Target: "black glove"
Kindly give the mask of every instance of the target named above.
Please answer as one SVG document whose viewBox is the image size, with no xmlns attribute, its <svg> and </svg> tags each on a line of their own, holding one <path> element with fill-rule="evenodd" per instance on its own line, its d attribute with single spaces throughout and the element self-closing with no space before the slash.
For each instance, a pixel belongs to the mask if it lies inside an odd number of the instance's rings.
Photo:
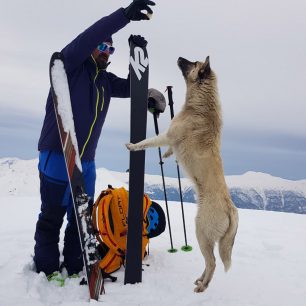
<svg viewBox="0 0 306 306">
<path fill-rule="evenodd" d="M 130 20 L 135 21 L 144 20 L 148 20 L 150 19 L 148 15 L 142 12 L 143 10 L 147 11 L 148 14 L 153 14 L 153 12 L 149 5 L 155 6 L 154 5 L 156 4 L 152 1 L 148 0 L 133 0 L 133 1 L 129 6 L 124 9 L 125 16 Z"/>
<path fill-rule="evenodd" d="M 160 113 L 163 113 L 166 107 L 166 100 L 163 94 L 159 91 L 153 88 L 149 88 L 151 89 L 148 89 L 148 110 L 153 114 L 155 113 L 157 116 L 158 118 Z"/>
<path fill-rule="evenodd" d="M 129 46 L 132 40 L 137 46 L 142 47 L 142 48 L 147 46 L 147 42 L 144 37 L 143 37 L 140 35 L 130 35 L 129 40 L 128 38 Z"/>
</svg>

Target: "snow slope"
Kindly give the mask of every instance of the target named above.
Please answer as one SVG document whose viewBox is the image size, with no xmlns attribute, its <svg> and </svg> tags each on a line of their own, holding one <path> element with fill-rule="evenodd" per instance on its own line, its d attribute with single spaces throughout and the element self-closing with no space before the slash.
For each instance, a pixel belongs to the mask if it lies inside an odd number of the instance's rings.
<svg viewBox="0 0 306 306">
<path fill-rule="evenodd" d="M 194 230 L 194 218 L 196 211 L 196 205 L 185 205 L 186 222 L 188 243 L 193 246 L 193 251 L 188 253 L 180 251 L 173 254 L 166 251 L 170 247 L 168 230 L 162 235 L 150 241 L 150 256 L 144 261 L 148 266 L 144 266 L 143 282 L 136 285 L 123 285 L 124 268 L 117 272 L 118 279 L 116 283 L 105 282 L 106 295 L 101 296 L 99 302 L 87 301 L 87 288 L 79 285 L 76 279 L 68 280 L 64 288 L 59 288 L 47 282 L 43 274 L 38 274 L 33 271 L 32 257 L 34 241 L 33 237 L 40 204 L 37 179 L 33 179 L 27 186 L 31 193 L 24 192 L 24 178 L 19 178 L 17 173 L 4 176 L 0 170 L 1 188 L 9 187 L 16 191 L 9 195 L 2 190 L 0 196 L 0 243 L 1 247 L 0 258 L 0 306 L 27 305 L 36 306 L 47 305 L 82 306 L 86 305 L 133 306 L 137 305 L 184 306 L 194 305 L 225 306 L 304 306 L 306 299 L 306 288 L 305 284 L 306 270 L 305 258 L 306 245 L 303 241 L 306 231 L 306 215 L 249 210 L 239 210 L 240 218 L 239 228 L 234 248 L 232 269 L 225 274 L 217 253 L 217 267 L 213 281 L 205 293 L 197 294 L 193 292 L 193 282 L 204 270 L 204 262 L 197 245 Z M 174 202 L 169 202 L 174 247 L 180 248 L 184 242 L 180 205 Z M 109 183 L 116 185 L 125 185 L 121 180 L 105 169 L 99 180 L 99 187 L 105 186 Z"/>
</svg>

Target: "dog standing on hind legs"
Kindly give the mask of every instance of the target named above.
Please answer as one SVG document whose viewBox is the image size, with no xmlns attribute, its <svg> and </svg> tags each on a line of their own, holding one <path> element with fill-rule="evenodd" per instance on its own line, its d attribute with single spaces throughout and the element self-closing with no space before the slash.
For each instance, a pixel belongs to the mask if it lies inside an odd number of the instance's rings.
<svg viewBox="0 0 306 306">
<path fill-rule="evenodd" d="M 185 80 L 187 89 L 185 103 L 181 111 L 173 119 L 169 128 L 166 132 L 135 144 L 126 144 L 127 148 L 132 151 L 141 150 L 151 147 L 169 146 L 163 157 L 167 157 L 174 153 L 179 163 L 193 182 L 197 194 L 198 208 L 195 220 L 196 228 L 196 235 L 200 249 L 205 260 L 205 269 L 201 276 L 195 281 L 195 292 L 203 292 L 208 286 L 213 276 L 216 267 L 214 252 L 215 243 L 219 243 L 219 253 L 226 272 L 231 266 L 231 255 L 238 225 L 238 212 L 232 201 L 225 181 L 222 162 L 220 154 L 222 121 L 221 108 L 218 92 L 216 75 L 210 67 L 209 57 L 203 62 L 191 62 L 183 58 L 178 58 L 178 65 L 181 70 Z"/>
</svg>

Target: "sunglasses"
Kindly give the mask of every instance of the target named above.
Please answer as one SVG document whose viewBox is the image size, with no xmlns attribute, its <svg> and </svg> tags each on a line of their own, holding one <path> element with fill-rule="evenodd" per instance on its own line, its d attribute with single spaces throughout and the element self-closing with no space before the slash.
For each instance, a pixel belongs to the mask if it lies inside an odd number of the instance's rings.
<svg viewBox="0 0 306 306">
<path fill-rule="evenodd" d="M 113 54 L 115 50 L 115 47 L 111 46 L 109 46 L 109 45 L 105 43 L 100 43 L 102 44 L 98 45 L 97 50 L 98 48 L 99 52 L 104 52 L 108 51 L 110 53 L 108 54 Z"/>
</svg>

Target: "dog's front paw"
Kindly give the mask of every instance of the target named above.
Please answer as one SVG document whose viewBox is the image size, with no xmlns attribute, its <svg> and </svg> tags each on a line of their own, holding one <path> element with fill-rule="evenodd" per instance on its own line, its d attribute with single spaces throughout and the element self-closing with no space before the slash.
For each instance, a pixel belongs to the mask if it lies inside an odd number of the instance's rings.
<svg viewBox="0 0 306 306">
<path fill-rule="evenodd" d="M 126 146 L 128 150 L 133 151 L 135 151 L 135 145 L 131 143 L 128 143 L 124 145 Z"/>
<path fill-rule="evenodd" d="M 195 287 L 194 292 L 198 293 L 203 292 L 206 290 L 207 286 L 204 285 L 204 283 L 198 280 L 197 282 L 197 286 Z"/>
<path fill-rule="evenodd" d="M 132 151 L 136 151 L 145 150 L 146 148 L 146 146 L 145 145 L 141 145 L 138 143 L 134 144 L 130 143 L 127 143 L 126 146 L 128 150 Z"/>
</svg>

